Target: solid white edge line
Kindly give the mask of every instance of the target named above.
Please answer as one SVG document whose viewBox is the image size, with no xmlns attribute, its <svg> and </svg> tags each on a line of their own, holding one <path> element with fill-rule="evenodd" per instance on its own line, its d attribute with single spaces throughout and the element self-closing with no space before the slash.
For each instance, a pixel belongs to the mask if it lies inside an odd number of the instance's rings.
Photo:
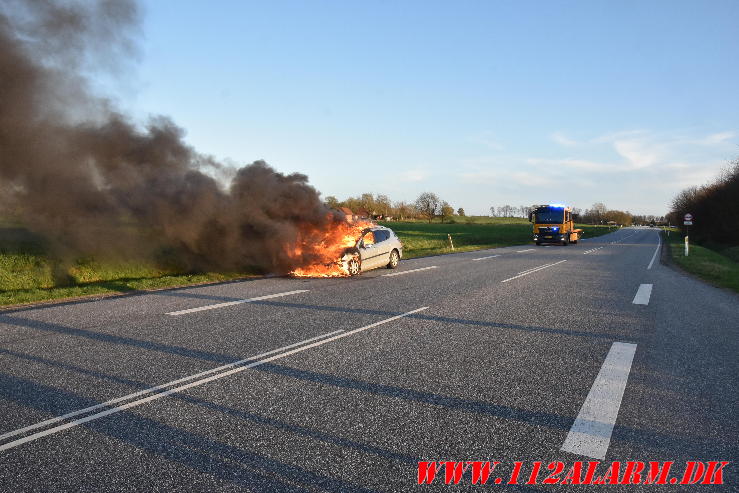
<svg viewBox="0 0 739 493">
<path fill-rule="evenodd" d="M 652 258 L 647 268 L 647 271 L 651 269 L 653 264 L 660 249 L 661 245 L 661 236 L 662 235 L 658 234 L 658 244 L 656 248 Z"/>
<path fill-rule="evenodd" d="M 355 329 L 347 332 L 337 331 L 342 333 L 266 358 L 261 359 L 248 364 L 234 368 L 228 371 L 221 373 L 155 394 L 139 400 L 128 402 L 122 405 L 94 414 L 42 431 L 33 434 L 2 445 L 0 445 L 0 452 L 7 450 L 52 434 L 131 408 L 207 383 L 287 356 L 343 338 L 424 310 L 430 307 L 422 307 L 417 309 Z"/>
<path fill-rule="evenodd" d="M 295 290 L 293 291 L 285 292 L 245 299 L 215 304 L 208 305 L 166 313 L 166 315 L 176 316 L 191 313 L 214 309 L 240 304 L 280 297 L 307 292 L 310 290 Z"/>
<path fill-rule="evenodd" d="M 242 364 L 248 361 L 264 357 L 285 350 L 291 349 L 297 346 L 308 343 L 343 332 L 343 329 L 320 335 L 256 355 L 224 365 L 175 380 L 107 401 L 96 405 L 81 409 L 31 425 L 15 430 L 0 435 L 1 440 L 55 423 L 82 414 L 102 408 L 124 401 L 164 389 L 183 382 L 214 373 Z"/>
<path fill-rule="evenodd" d="M 473 258 L 472 261 L 476 261 L 488 259 L 498 257 L 501 255 L 493 255 L 491 256 L 481 257 L 477 258 Z"/>
<path fill-rule="evenodd" d="M 652 292 L 653 284 L 641 284 L 638 289 L 632 302 L 634 304 L 648 305 L 650 300 L 651 292 Z"/>
<path fill-rule="evenodd" d="M 560 450 L 604 461 L 609 445 L 613 429 L 615 425 L 632 364 L 637 345 L 629 343 L 614 342 L 611 347 L 583 405 Z"/>
<path fill-rule="evenodd" d="M 410 273 L 421 271 L 438 268 L 437 266 L 430 266 L 428 267 L 419 268 L 405 271 L 387 274 L 382 275 L 385 277 L 389 277 L 407 274 Z"/>
<path fill-rule="evenodd" d="M 545 265 L 518 275 L 501 281 L 503 283 L 510 281 L 541 270 L 554 266 L 567 261 L 568 260 L 561 260 L 561 261 L 550 264 Z"/>
</svg>

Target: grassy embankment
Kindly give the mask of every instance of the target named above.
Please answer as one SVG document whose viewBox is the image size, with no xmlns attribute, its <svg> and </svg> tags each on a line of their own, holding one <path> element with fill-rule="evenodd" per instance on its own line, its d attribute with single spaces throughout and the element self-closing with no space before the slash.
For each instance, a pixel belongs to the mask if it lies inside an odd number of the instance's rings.
<svg viewBox="0 0 739 493">
<path fill-rule="evenodd" d="M 717 286 L 730 289 L 739 294 L 739 246 L 729 247 L 718 245 L 710 245 L 704 246 L 690 243 L 689 256 L 684 257 L 684 235 L 676 230 L 672 230 L 666 240 L 670 249 L 669 253 L 674 263 L 686 271 Z"/>
<path fill-rule="evenodd" d="M 102 263 L 89 260 L 79 260 L 72 265 L 64 268 L 65 282 L 60 284 L 54 277 L 55 262 L 47 255 L 44 240 L 15 225 L 0 224 L 0 306 L 84 296 L 89 295 L 99 295 L 229 280 L 246 276 L 238 273 L 185 273 L 162 269 L 150 264 L 140 262 L 124 261 Z"/>
<path fill-rule="evenodd" d="M 482 216 L 472 216 L 463 218 L 455 217 L 453 222 L 441 223 L 437 220 L 432 223 L 418 221 L 414 222 L 381 222 L 381 224 L 394 230 L 404 245 L 404 257 L 408 258 L 447 253 L 451 252 L 448 242 L 448 234 L 452 235 L 455 251 L 468 251 L 532 243 L 532 225 L 525 218 L 494 218 Z M 577 225 L 584 230 L 584 238 L 599 236 L 615 229 L 603 226 Z"/>
<path fill-rule="evenodd" d="M 93 295 L 101 295 L 229 280 L 246 277 L 245 273 L 186 273 L 158 268 L 154 265 L 140 262 L 96 262 L 92 260 L 79 260 L 72 265 L 63 268 L 65 282 L 60 284 L 55 278 L 54 271 L 59 269 L 48 255 L 42 239 L 14 224 L 0 223 L 0 306 Z M 470 217 L 456 219 L 456 223 L 399 222 L 383 223 L 393 228 L 404 243 L 406 257 L 414 257 L 451 252 L 448 245 L 447 234 L 451 234 L 457 251 L 465 251 L 531 243 L 531 225 L 523 218 L 505 218 Z M 609 227 L 581 226 L 586 230 L 585 237 L 597 236 L 609 232 Z"/>
</svg>

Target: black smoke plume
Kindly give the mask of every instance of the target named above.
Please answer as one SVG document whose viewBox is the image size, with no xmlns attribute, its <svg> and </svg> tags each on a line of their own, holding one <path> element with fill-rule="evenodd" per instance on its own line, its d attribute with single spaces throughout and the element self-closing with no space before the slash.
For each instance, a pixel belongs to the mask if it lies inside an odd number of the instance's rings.
<svg viewBox="0 0 739 493">
<path fill-rule="evenodd" d="M 345 219 L 328 211 L 304 174 L 279 174 L 261 160 L 235 170 L 193 150 L 183 142 L 183 131 L 166 117 L 153 118 L 144 129 L 116 110 L 112 102 L 92 94 L 86 77 L 96 66 L 130 58 L 135 52 L 133 39 L 139 18 L 136 5 L 130 0 L 79 1 L 43 0 L 1 0 L 0 5 L 0 207 L 19 215 L 26 226 L 48 238 L 57 255 L 66 259 L 81 255 L 149 256 L 168 248 L 190 270 L 237 270 L 249 266 L 280 273 L 312 262 L 316 254 L 305 231 L 320 230 Z M 299 255 L 290 253 L 299 242 L 304 242 Z"/>
</svg>

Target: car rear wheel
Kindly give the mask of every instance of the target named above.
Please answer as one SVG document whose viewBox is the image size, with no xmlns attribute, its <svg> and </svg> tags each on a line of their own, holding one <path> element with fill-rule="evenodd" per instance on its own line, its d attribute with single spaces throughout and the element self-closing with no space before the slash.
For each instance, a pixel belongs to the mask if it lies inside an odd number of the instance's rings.
<svg viewBox="0 0 739 493">
<path fill-rule="evenodd" d="M 393 269 L 397 268 L 400 259 L 399 254 L 397 250 L 393 250 L 390 255 L 389 262 L 387 265 L 388 270 L 389 269 Z"/>
<path fill-rule="evenodd" d="M 347 265 L 348 271 L 350 276 L 354 276 L 359 274 L 361 271 L 361 266 L 359 260 L 355 258 L 351 258 L 353 259 L 349 260 Z"/>
</svg>

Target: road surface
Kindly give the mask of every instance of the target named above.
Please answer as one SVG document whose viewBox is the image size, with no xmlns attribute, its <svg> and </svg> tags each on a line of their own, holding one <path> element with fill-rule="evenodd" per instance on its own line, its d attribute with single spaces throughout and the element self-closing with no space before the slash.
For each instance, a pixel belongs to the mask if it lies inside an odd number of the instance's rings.
<svg viewBox="0 0 739 493">
<path fill-rule="evenodd" d="M 739 364 L 739 298 L 682 274 L 660 263 L 657 231 L 632 228 L 565 247 L 523 246 L 406 260 L 395 271 L 380 269 L 346 280 L 273 278 L 161 291 L 139 295 L 0 311 L 0 491 L 432 491 L 465 491 L 472 486 L 417 485 L 418 461 L 475 460 L 522 461 L 527 479 L 533 461 L 676 461 L 732 461 L 723 471 L 727 487 L 708 487 L 710 491 L 737 491 Z M 571 486 L 520 485 L 502 491 L 591 491 Z M 674 485 L 668 491 L 695 491 L 697 487 Z"/>
</svg>

